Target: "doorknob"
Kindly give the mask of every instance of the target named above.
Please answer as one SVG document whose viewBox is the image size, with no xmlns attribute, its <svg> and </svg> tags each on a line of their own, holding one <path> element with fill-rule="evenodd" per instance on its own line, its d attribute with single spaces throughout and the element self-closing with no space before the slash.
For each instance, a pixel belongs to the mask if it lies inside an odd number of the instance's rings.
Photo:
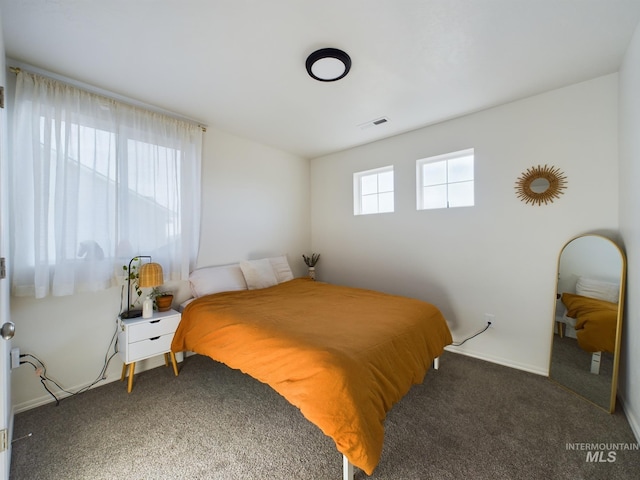
<svg viewBox="0 0 640 480">
<path fill-rule="evenodd" d="M 10 322 L 5 322 L 0 329 L 0 335 L 1 335 L 3 339 L 7 340 L 12 339 L 15 333 L 15 327 L 14 323 Z"/>
</svg>

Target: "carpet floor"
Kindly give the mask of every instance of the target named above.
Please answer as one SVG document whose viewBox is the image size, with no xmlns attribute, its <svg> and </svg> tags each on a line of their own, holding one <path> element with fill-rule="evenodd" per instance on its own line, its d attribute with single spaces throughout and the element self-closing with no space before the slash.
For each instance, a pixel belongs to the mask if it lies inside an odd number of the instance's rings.
<svg viewBox="0 0 640 480">
<path fill-rule="evenodd" d="M 50 403 L 15 416 L 11 471 L 11 480 L 142 479 L 146 480 L 207 479 L 241 480 L 252 479 L 340 480 L 342 458 L 331 440 L 303 417 L 299 411 L 269 387 L 240 372 L 196 354 L 187 358 L 181 365 L 180 376 L 174 377 L 170 368 L 161 367 L 136 375 L 133 392 L 127 395 L 124 383 L 114 382 L 65 399 L 57 406 Z M 356 479 L 388 480 L 469 479 L 477 480 L 600 479 L 638 479 L 640 474 L 640 449 L 621 408 L 612 416 L 557 385 L 546 378 L 445 351 L 438 371 L 430 370 L 422 384 L 415 386 L 389 413 L 385 422 L 385 442 L 381 460 L 371 478 L 356 468 Z"/>
</svg>

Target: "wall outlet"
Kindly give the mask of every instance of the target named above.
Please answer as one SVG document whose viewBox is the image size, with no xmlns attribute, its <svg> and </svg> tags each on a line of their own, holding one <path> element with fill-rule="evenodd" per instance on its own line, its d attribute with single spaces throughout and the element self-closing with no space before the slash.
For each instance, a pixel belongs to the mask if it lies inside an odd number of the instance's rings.
<svg viewBox="0 0 640 480">
<path fill-rule="evenodd" d="M 490 323 L 489 327 L 491 328 L 495 327 L 495 315 L 490 313 L 485 313 L 484 316 L 485 316 L 485 320 L 488 324 Z"/>
<path fill-rule="evenodd" d="M 11 361 L 11 369 L 14 369 L 20 367 L 20 349 L 18 348 L 13 348 L 10 353 Z"/>
</svg>

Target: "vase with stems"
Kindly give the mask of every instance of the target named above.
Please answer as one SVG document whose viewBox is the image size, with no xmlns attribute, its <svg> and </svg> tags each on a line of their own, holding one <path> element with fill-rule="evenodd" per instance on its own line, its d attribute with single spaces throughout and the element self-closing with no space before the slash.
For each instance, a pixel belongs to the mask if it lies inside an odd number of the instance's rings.
<svg viewBox="0 0 640 480">
<path fill-rule="evenodd" d="M 316 280 L 315 266 L 320 258 L 320 254 L 312 253 L 310 256 L 302 255 L 304 261 L 308 268 L 308 275 L 312 280 Z"/>
</svg>

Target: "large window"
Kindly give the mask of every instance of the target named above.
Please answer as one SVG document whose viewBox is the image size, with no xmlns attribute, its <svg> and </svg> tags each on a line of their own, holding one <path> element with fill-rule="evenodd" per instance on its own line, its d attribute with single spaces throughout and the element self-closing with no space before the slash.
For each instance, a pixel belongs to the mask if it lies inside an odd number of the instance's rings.
<svg viewBox="0 0 640 480">
<path fill-rule="evenodd" d="M 10 160 L 11 181 L 12 285 L 14 295 L 34 295 L 38 298 L 108 288 L 133 256 L 150 254 L 154 261 L 162 264 L 166 279 L 186 279 L 195 262 L 199 232 L 200 171 L 202 130 L 196 125 L 115 101 L 41 76 L 18 72 L 13 133 L 13 150 Z"/>
<path fill-rule="evenodd" d="M 394 212 L 394 177 L 393 166 L 388 166 L 382 168 L 354 173 L 354 215 L 361 215 Z"/>
<path fill-rule="evenodd" d="M 474 206 L 474 149 L 467 150 L 421 159 L 416 162 L 417 194 L 417 210 L 472 206 Z"/>
</svg>

